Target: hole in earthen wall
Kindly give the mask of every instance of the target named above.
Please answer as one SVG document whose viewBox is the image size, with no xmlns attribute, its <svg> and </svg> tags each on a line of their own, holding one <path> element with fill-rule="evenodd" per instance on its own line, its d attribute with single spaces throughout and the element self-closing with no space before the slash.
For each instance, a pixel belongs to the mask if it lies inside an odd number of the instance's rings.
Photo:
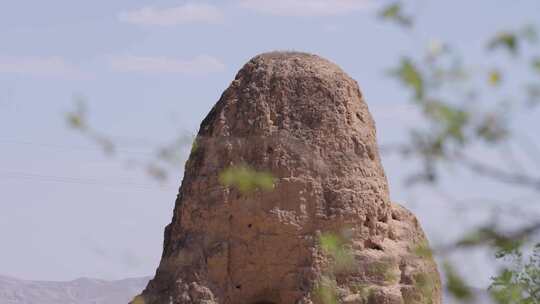
<svg viewBox="0 0 540 304">
<path fill-rule="evenodd" d="M 360 113 L 356 113 L 356 117 L 362 122 L 364 122 L 364 120 L 362 116 L 361 117 Z"/>
<path fill-rule="evenodd" d="M 410 275 L 407 274 L 406 270 L 407 264 L 403 262 L 399 264 L 400 274 L 400 279 L 399 283 L 405 285 L 413 285 L 414 283 Z"/>
<path fill-rule="evenodd" d="M 368 156 L 371 160 L 375 160 L 375 154 L 371 146 L 367 145 L 366 148 Z"/>
<path fill-rule="evenodd" d="M 372 221 L 370 217 L 367 217 L 364 222 L 365 223 L 363 223 L 365 227 L 371 228 L 372 224 L 371 221 L 372 223 Z"/>
<path fill-rule="evenodd" d="M 376 250 L 383 251 L 383 249 L 381 245 L 369 239 L 364 242 L 364 244 L 365 248 L 372 249 Z"/>
</svg>

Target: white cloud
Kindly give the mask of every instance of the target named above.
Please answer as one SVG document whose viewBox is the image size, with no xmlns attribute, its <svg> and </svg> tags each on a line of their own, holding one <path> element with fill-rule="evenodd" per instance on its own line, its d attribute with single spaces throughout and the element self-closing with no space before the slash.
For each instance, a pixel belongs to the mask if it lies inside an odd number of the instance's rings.
<svg viewBox="0 0 540 304">
<path fill-rule="evenodd" d="M 38 76 L 70 77 L 81 76 L 81 73 L 73 66 L 60 57 L 34 57 L 12 56 L 4 56 L 0 55 L 0 73 L 19 74 Z"/>
<path fill-rule="evenodd" d="M 166 8 L 145 7 L 135 10 L 118 13 L 118 18 L 120 21 L 134 24 L 147 25 L 170 26 L 193 23 L 217 23 L 223 20 L 223 15 L 219 8 L 210 4 L 192 3 L 188 3 L 183 5 L 174 7 Z"/>
<path fill-rule="evenodd" d="M 175 58 L 163 57 L 151 57 L 127 55 L 125 56 L 112 57 L 111 61 L 111 65 L 116 71 L 133 72 L 158 73 L 176 73 L 196 75 L 201 74 L 206 74 L 223 71 L 225 69 L 225 65 L 220 61 L 214 57 L 205 55 L 201 55 L 189 60 L 183 60 Z"/>
<path fill-rule="evenodd" d="M 240 0 L 240 5 L 245 8 L 253 9 L 268 14 L 282 16 L 300 16 L 304 17 L 309 16 L 334 16 L 347 14 L 356 11 L 360 11 L 369 8 L 372 0 Z"/>
</svg>

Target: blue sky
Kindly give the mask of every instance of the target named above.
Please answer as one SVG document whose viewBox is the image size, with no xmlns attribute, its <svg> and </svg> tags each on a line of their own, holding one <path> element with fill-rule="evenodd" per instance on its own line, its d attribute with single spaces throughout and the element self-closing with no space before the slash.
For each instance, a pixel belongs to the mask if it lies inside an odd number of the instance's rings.
<svg viewBox="0 0 540 304">
<path fill-rule="evenodd" d="M 387 144 L 402 139 L 419 118 L 403 89 L 384 73 L 396 63 L 402 54 L 420 54 L 432 40 L 450 41 L 472 61 L 483 60 L 485 39 L 497 31 L 537 21 L 540 10 L 540 3 L 532 0 L 426 1 L 406 1 L 408 9 L 419 18 L 415 35 L 376 19 L 376 10 L 387 1 L 363 0 L 288 0 L 172 1 L 124 0 L 110 1 L 77 1 L 61 0 L 39 1 L 19 0 L 0 3 L 0 241 L 0 273 L 27 279 L 64 280 L 84 276 L 110 279 L 153 274 L 161 253 L 163 228 L 170 220 L 182 168 L 177 168 L 178 176 L 165 185 L 157 184 L 141 170 L 127 165 L 126 159 L 144 160 L 150 157 L 155 146 L 172 139 L 180 132 L 196 133 L 198 125 L 243 64 L 257 53 L 274 50 L 297 50 L 315 53 L 334 61 L 358 81 L 377 122 L 379 141 Z M 431 240 L 442 243 L 460 232 L 465 224 L 476 222 L 486 215 L 457 213 L 441 199 L 441 190 L 404 187 L 402 179 L 414 165 L 387 156 L 384 161 L 394 200 L 405 204 L 417 212 Z M 118 139 L 121 149 L 117 157 L 107 157 L 96 145 L 66 127 L 63 115 L 73 107 L 73 95 L 86 97 L 92 125 Z M 518 195 L 486 183 L 473 190 L 458 171 L 444 186 L 445 191 L 497 197 Z M 478 262 L 465 271 L 475 274 L 484 269 L 484 255 L 477 253 Z M 534 130 L 534 120 L 524 118 L 521 124 Z M 486 281 L 478 276 L 478 285 Z"/>
</svg>

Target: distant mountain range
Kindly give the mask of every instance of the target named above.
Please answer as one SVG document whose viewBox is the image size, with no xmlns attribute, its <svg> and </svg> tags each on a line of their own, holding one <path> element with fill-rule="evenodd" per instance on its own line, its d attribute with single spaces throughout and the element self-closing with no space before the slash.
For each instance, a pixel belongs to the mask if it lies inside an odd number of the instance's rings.
<svg viewBox="0 0 540 304">
<path fill-rule="evenodd" d="M 0 276 L 0 303 L 3 304 L 126 304 L 144 289 L 150 277 L 136 278 L 111 281 L 83 278 L 65 282 L 35 281 L 22 280 L 3 276 Z"/>
<path fill-rule="evenodd" d="M 41 281 L 30 281 L 0 276 L 0 304 L 126 304 L 142 291 L 151 277 L 134 278 L 112 281 L 84 278 L 63 282 Z M 493 303 L 485 290 L 475 290 L 476 299 L 472 303 L 479 304 L 488 304 Z M 458 302 L 446 296 L 443 303 L 450 304 L 457 304 Z"/>
</svg>

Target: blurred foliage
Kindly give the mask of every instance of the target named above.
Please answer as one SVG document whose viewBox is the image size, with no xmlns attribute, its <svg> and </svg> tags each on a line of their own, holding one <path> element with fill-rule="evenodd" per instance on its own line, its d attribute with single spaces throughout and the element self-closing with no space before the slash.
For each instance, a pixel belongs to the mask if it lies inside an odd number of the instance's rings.
<svg viewBox="0 0 540 304">
<path fill-rule="evenodd" d="M 134 164 L 143 167 L 147 174 L 155 180 L 159 182 L 163 183 L 169 179 L 171 170 L 182 168 L 185 157 L 186 151 L 194 151 L 197 147 L 193 135 L 186 133 L 181 133 L 175 139 L 157 147 L 151 155 L 151 159 L 141 163 L 137 160 L 126 160 L 127 164 L 132 165 Z M 92 128 L 92 124 L 88 121 L 88 107 L 86 98 L 82 96 L 76 96 L 73 98 L 74 104 L 74 109 L 66 113 L 65 118 L 68 126 L 99 146 L 108 156 L 116 156 L 123 150 L 119 148 L 118 140 L 97 130 Z"/>
<path fill-rule="evenodd" d="M 422 100 L 424 96 L 424 82 L 422 76 L 417 68 L 410 58 L 402 58 L 400 64 L 397 68 L 393 70 L 391 74 L 398 78 L 404 85 L 408 87 L 414 91 L 414 96 L 415 100 Z"/>
<path fill-rule="evenodd" d="M 75 96 L 74 99 L 75 105 L 75 109 L 71 111 L 66 113 L 66 121 L 68 126 L 82 133 L 100 146 L 106 154 L 113 155 L 116 151 L 115 145 L 113 140 L 91 128 L 87 118 L 88 114 L 86 103 L 86 99 L 82 96 Z"/>
<path fill-rule="evenodd" d="M 141 296 L 137 296 L 129 303 L 132 304 L 145 304 L 145 301 L 143 297 Z"/>
<path fill-rule="evenodd" d="M 446 281 L 446 288 L 451 295 L 456 299 L 469 302 L 473 300 L 474 296 L 469 286 L 465 282 L 460 275 L 459 275 L 451 264 L 447 262 L 444 265 L 444 270 Z"/>
<path fill-rule="evenodd" d="M 379 275 L 383 278 L 385 282 L 395 282 L 399 281 L 399 274 L 395 269 L 394 264 L 395 266 L 395 262 L 392 260 L 382 260 L 380 261 L 374 262 L 370 267 L 370 271 Z"/>
<path fill-rule="evenodd" d="M 180 134 L 177 138 L 164 145 L 160 146 L 155 152 L 155 160 L 146 164 L 146 168 L 149 175 L 159 181 L 164 182 L 169 178 L 169 172 L 168 168 L 181 168 L 185 159 L 185 151 L 193 152 L 197 147 L 195 137 L 190 134 Z"/>
<path fill-rule="evenodd" d="M 275 178 L 270 173 L 257 171 L 245 165 L 241 165 L 239 166 L 232 166 L 222 171 L 219 175 L 219 180 L 221 184 L 225 186 L 234 187 L 242 193 L 245 194 L 252 192 L 259 189 L 267 191 L 274 189 Z"/>
<path fill-rule="evenodd" d="M 469 156 L 471 149 L 479 144 L 495 149 L 508 146 L 516 135 L 511 127 L 513 118 L 519 113 L 531 113 L 540 102 L 540 61 L 537 30 L 532 24 L 519 28 L 501 30 L 486 39 L 485 63 L 467 64 L 467 57 L 449 44 L 435 40 L 430 42 L 425 52 L 419 55 L 403 55 L 392 69 L 390 75 L 410 93 L 411 101 L 422 115 L 424 126 L 413 128 L 410 138 L 401 144 L 394 145 L 390 152 L 396 152 L 408 158 L 416 158 L 422 162 L 422 170 L 413 174 L 406 180 L 409 184 L 439 182 L 442 164 L 462 167 L 475 175 L 510 186 L 519 186 L 536 192 L 540 191 L 540 176 L 528 174 L 517 167 L 507 170 L 487 160 L 477 160 Z M 509 263 L 515 267 L 522 264 L 518 254 L 527 244 L 528 237 L 540 230 L 540 220 L 530 226 L 523 226 L 511 233 L 503 229 L 497 229 L 494 222 L 468 233 L 459 241 L 434 252 L 440 255 L 444 255 L 456 249 L 466 249 L 479 246 L 488 246 L 498 258 L 512 257 Z M 504 269 L 491 286 L 498 303 L 538 303 L 540 284 L 538 280 L 538 247 L 531 261 L 517 270 Z M 459 301 L 472 301 L 472 294 L 467 284 L 450 263 L 445 263 L 444 270 L 447 291 Z M 393 21 L 414 36 L 414 16 L 408 15 L 404 18 L 402 2 L 395 1 L 385 6 L 379 13 L 379 17 Z M 420 246 L 414 250 L 417 256 L 428 256 L 432 252 Z M 424 288 L 429 288 L 429 279 L 419 275 L 417 282 Z M 500 63 L 504 58 L 499 55 L 510 55 L 510 65 Z M 524 292 L 526 286 L 536 285 L 536 289 Z M 505 150 L 505 158 L 513 157 Z M 513 83 L 521 80 L 521 86 Z"/>
<path fill-rule="evenodd" d="M 337 234 L 331 233 L 323 233 L 319 238 L 319 242 L 323 253 L 330 257 L 332 259 L 332 263 L 331 270 L 334 274 L 344 272 L 351 269 L 355 266 L 355 260 L 351 250 L 349 249 L 348 244 L 348 240 L 343 236 Z"/>
<path fill-rule="evenodd" d="M 317 285 L 315 290 L 315 294 L 321 303 L 326 304 L 338 304 L 337 284 L 335 280 L 331 278 L 326 276 L 322 276 Z"/>
<path fill-rule="evenodd" d="M 432 296 L 436 287 L 435 284 L 436 280 L 433 276 L 437 274 L 418 273 L 414 275 L 415 286 L 418 288 L 424 300 L 420 303 L 431 304 L 435 302 Z"/>
<path fill-rule="evenodd" d="M 502 79 L 502 77 L 501 72 L 496 69 L 494 69 L 490 71 L 488 75 L 488 80 L 489 84 L 493 86 L 497 86 L 501 83 Z"/>
<path fill-rule="evenodd" d="M 351 287 L 351 291 L 355 293 L 356 295 L 360 295 L 360 299 L 361 303 L 368 303 L 369 299 L 373 293 L 374 291 L 373 287 L 366 284 L 352 284 Z"/>
<path fill-rule="evenodd" d="M 536 43 L 538 41 L 538 37 L 537 32 L 534 26 L 530 25 L 525 25 L 521 30 L 515 31 L 502 31 L 498 33 L 492 38 L 491 38 L 487 44 L 488 49 L 493 50 L 499 49 L 503 49 L 507 51 L 512 55 L 516 55 L 519 53 L 521 44 L 525 42 L 532 44 Z"/>
<path fill-rule="evenodd" d="M 392 75 L 398 79 L 404 86 L 412 91 L 415 104 L 419 107 L 429 123 L 429 127 L 421 130 L 414 130 L 409 152 L 416 153 L 428 161 L 447 158 L 452 149 L 460 149 L 477 138 L 492 143 L 504 139 L 508 134 L 507 126 L 504 115 L 494 112 L 474 113 L 467 107 L 468 103 L 462 105 L 451 102 L 443 101 L 446 94 L 438 92 L 443 84 L 445 79 L 449 79 L 453 82 L 457 79 L 465 78 L 465 72 L 458 67 L 452 67 L 446 70 L 428 65 L 427 71 L 422 72 L 416 63 L 410 58 L 403 58 L 397 68 L 394 69 Z M 498 85 L 502 78 L 501 73 L 497 70 L 492 70 L 489 75 L 489 81 L 491 85 Z M 430 82 L 424 79 L 431 79 Z"/>
<path fill-rule="evenodd" d="M 430 259 L 433 258 L 433 252 L 428 243 L 426 241 L 414 247 L 414 251 L 413 251 L 416 256 L 420 258 L 426 258 Z"/>
<path fill-rule="evenodd" d="M 510 266 L 502 269 L 497 276 L 493 277 L 490 287 L 491 294 L 495 301 L 500 304 L 540 304 L 540 242 L 534 246 L 531 254 L 525 263 L 522 250 L 514 250 L 498 257 L 501 259 L 506 259 Z"/>
<path fill-rule="evenodd" d="M 66 114 L 67 125 L 75 129 L 85 130 L 88 126 L 87 125 L 86 118 L 87 112 L 86 103 L 84 98 L 80 96 L 74 96 L 75 109 L 72 111 Z"/>
<path fill-rule="evenodd" d="M 499 32 L 495 37 L 490 40 L 488 44 L 488 48 L 491 49 L 503 48 L 510 52 L 510 53 L 514 55 L 517 53 L 518 49 L 518 38 L 514 33 L 506 32 Z"/>
<path fill-rule="evenodd" d="M 540 58 L 534 58 L 532 61 L 532 65 L 533 69 L 537 72 L 540 73 Z"/>
<path fill-rule="evenodd" d="M 378 14 L 381 19 L 391 21 L 403 26 L 408 27 L 412 26 L 413 22 L 412 18 L 404 14 L 402 4 L 398 2 L 396 2 L 382 8 Z"/>
<path fill-rule="evenodd" d="M 390 75 L 410 91 L 413 103 L 418 106 L 428 123 L 426 127 L 412 130 L 409 144 L 399 150 L 408 156 L 417 156 L 424 162 L 423 171 L 410 176 L 409 182 L 435 182 L 438 176 L 437 163 L 444 162 L 453 163 L 470 145 L 480 142 L 496 145 L 511 137 L 509 126 L 509 114 L 507 104 L 511 103 L 511 97 L 500 97 L 501 102 L 482 103 L 482 92 L 489 92 L 489 98 L 493 100 L 493 88 L 501 86 L 506 74 L 511 72 L 495 67 L 479 68 L 466 66 L 462 55 L 446 43 L 432 40 L 423 58 L 402 57 L 396 67 L 391 69 Z M 523 44 L 535 45 L 537 39 L 536 30 L 530 25 L 518 31 L 501 31 L 487 42 L 487 50 L 503 49 L 518 57 Z M 538 80 L 526 84 L 522 96 L 515 97 L 528 101 L 521 104 L 529 107 L 537 104 L 540 99 L 540 84 Z M 394 2 L 382 10 L 381 16 L 399 16 L 403 5 Z M 487 75 L 487 87 L 483 89 L 476 74 Z M 538 57 L 533 57 L 530 62 L 534 70 L 538 70 L 539 61 Z"/>
<path fill-rule="evenodd" d="M 456 245 L 463 247 L 469 247 L 481 245 L 487 245 L 492 247 L 495 249 L 497 257 L 503 256 L 515 251 L 524 243 L 524 239 L 519 238 L 506 235 L 504 233 L 497 231 L 492 225 L 487 227 L 483 227 L 471 232 L 458 241 Z"/>
</svg>

